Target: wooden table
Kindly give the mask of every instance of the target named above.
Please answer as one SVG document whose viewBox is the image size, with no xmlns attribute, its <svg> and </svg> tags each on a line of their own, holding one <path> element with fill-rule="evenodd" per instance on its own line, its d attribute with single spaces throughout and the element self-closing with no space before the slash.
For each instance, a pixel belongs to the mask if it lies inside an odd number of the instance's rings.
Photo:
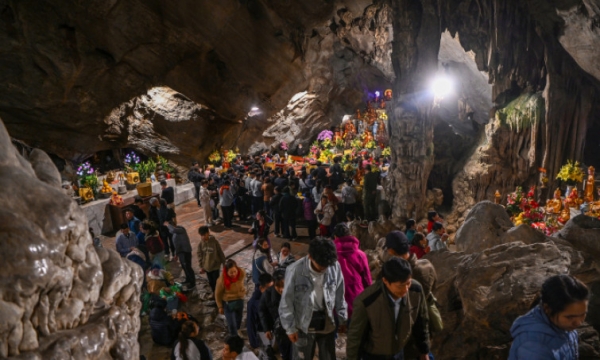
<svg viewBox="0 0 600 360">
<path fill-rule="evenodd" d="M 124 199 L 123 204 L 117 205 L 113 205 L 109 204 L 109 209 L 113 227 L 115 231 L 119 231 L 121 224 L 128 222 L 127 221 L 125 215 L 126 210 L 131 209 L 134 202 L 134 197 Z M 160 194 L 154 193 L 150 196 L 142 197 L 143 201 L 141 208 L 148 217 L 149 206 L 150 206 L 149 202 L 151 198 L 156 198 L 160 201 Z"/>
</svg>

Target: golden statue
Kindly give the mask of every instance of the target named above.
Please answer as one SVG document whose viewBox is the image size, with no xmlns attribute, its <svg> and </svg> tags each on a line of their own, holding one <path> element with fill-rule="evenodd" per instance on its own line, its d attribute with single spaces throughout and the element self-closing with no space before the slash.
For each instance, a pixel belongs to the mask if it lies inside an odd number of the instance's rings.
<svg viewBox="0 0 600 360">
<path fill-rule="evenodd" d="M 334 145 L 338 140 L 342 140 L 342 136 L 339 128 L 337 127 L 336 126 L 333 138 Z"/>
<path fill-rule="evenodd" d="M 123 202 L 123 200 L 121 196 L 116 193 L 118 192 L 113 191 L 110 200 L 110 205 L 121 205 Z"/>
<path fill-rule="evenodd" d="M 565 200 L 565 205 L 560 213 L 560 215 L 558 218 L 558 222 L 562 224 L 566 224 L 570 218 L 570 209 Z"/>
<path fill-rule="evenodd" d="M 113 183 L 113 182 L 115 179 L 115 175 L 114 170 L 113 172 L 112 170 L 107 173 L 106 179 L 108 182 L 109 183 Z"/>
<path fill-rule="evenodd" d="M 549 200 L 548 201 L 546 205 L 546 212 L 548 213 L 559 214 L 562 208 L 561 192 L 559 188 L 557 188 L 554 193 L 554 195 L 553 199 Z"/>
<path fill-rule="evenodd" d="M 85 202 L 94 200 L 94 195 L 92 189 L 88 187 L 82 187 L 80 188 L 79 189 L 79 195 L 82 199 Z"/>
<path fill-rule="evenodd" d="M 576 187 L 574 187 L 569 195 L 565 200 L 565 206 L 567 206 L 567 205 L 571 208 L 579 208 L 579 207 L 583 202 L 583 200 L 578 197 L 578 192 Z"/>
<path fill-rule="evenodd" d="M 368 142 L 369 143 L 370 141 L 374 141 L 373 135 L 372 135 L 371 131 L 367 130 L 365 130 L 364 134 L 363 147 L 367 148 L 366 147 Z"/>
<path fill-rule="evenodd" d="M 344 134 L 343 136 L 345 139 L 348 138 L 352 139 L 355 135 L 356 133 L 356 129 L 352 121 L 347 121 L 344 125 Z"/>
<path fill-rule="evenodd" d="M 584 193 L 584 200 L 589 203 L 592 203 L 594 200 L 594 194 L 595 176 L 594 178 L 595 169 L 592 165 L 588 169 L 588 177 L 586 181 Z"/>
<path fill-rule="evenodd" d="M 356 119 L 359 119 L 360 121 L 361 117 L 361 113 L 359 109 L 357 109 L 356 112 Z"/>
<path fill-rule="evenodd" d="M 385 89 L 384 96 L 385 100 L 389 101 L 390 100 L 392 99 L 392 91 L 391 89 L 387 89 L 386 91 Z"/>
<path fill-rule="evenodd" d="M 501 200 L 501 195 L 499 191 L 500 190 L 496 190 L 495 194 L 494 195 L 494 203 L 496 204 L 500 204 Z"/>
</svg>

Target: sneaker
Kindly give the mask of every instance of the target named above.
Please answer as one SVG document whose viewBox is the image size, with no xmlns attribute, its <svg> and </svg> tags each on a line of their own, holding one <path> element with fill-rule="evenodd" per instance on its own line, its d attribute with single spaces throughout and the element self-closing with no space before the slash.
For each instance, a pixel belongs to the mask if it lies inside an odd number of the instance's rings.
<svg viewBox="0 0 600 360">
<path fill-rule="evenodd" d="M 170 262 L 174 260 L 174 256 L 173 255 L 169 255 L 169 260 L 168 261 Z"/>
</svg>

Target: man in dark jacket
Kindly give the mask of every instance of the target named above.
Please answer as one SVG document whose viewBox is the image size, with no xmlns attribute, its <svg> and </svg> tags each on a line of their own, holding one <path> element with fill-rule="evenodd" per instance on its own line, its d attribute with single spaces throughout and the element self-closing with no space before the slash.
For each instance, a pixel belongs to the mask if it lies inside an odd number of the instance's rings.
<svg viewBox="0 0 600 360">
<path fill-rule="evenodd" d="M 173 187 L 168 186 L 167 181 L 163 179 L 160 183 L 162 190 L 161 195 L 161 199 L 163 199 L 167 202 L 167 206 L 171 209 L 175 209 L 175 195 Z"/>
<path fill-rule="evenodd" d="M 382 278 L 369 287 L 355 299 L 352 319 L 348 334 L 346 350 L 348 360 L 367 359 L 371 360 L 384 359 L 404 359 L 404 348 L 411 338 L 414 342 L 418 350 L 420 360 L 429 360 L 429 352 L 428 309 L 421 285 L 413 279 L 410 265 L 406 260 L 395 257 L 385 262 L 382 268 Z"/>
<path fill-rule="evenodd" d="M 282 193 L 283 195 L 281 199 L 279 204 L 279 208 L 282 220 L 282 227 L 283 237 L 287 239 L 295 240 L 297 238 L 296 225 L 296 213 L 298 205 L 298 202 L 296 198 L 290 194 L 290 187 L 285 187 Z"/>
<path fill-rule="evenodd" d="M 273 278 L 271 274 L 267 273 L 264 273 L 259 276 L 259 291 L 255 291 L 249 300 L 247 306 L 247 322 L 246 324 L 249 343 L 252 348 L 258 348 L 264 345 L 260 338 L 259 333 L 264 333 L 264 329 L 260 320 L 259 310 L 261 298 L 268 289 L 273 286 Z"/>
<path fill-rule="evenodd" d="M 185 228 L 181 226 L 175 226 L 171 223 L 165 221 L 164 226 L 166 226 L 173 237 L 173 243 L 175 247 L 175 253 L 178 258 L 186 278 L 184 284 L 188 285 L 186 291 L 195 288 L 196 284 L 195 274 L 192 265 L 192 249 L 189 237 Z"/>
<path fill-rule="evenodd" d="M 370 164 L 367 164 L 365 168 L 364 182 L 363 191 L 363 200 L 364 212 L 365 216 L 368 221 L 373 221 L 377 219 L 377 212 L 376 201 L 377 189 L 379 174 L 372 172 L 372 168 Z"/>
<path fill-rule="evenodd" d="M 201 206 L 199 196 L 199 194 L 201 183 L 204 178 L 204 174 L 199 172 L 198 169 L 198 162 L 194 162 L 188 173 L 188 180 L 194 184 L 195 192 L 195 197 L 197 201 L 198 206 Z"/>
<path fill-rule="evenodd" d="M 142 207 L 144 203 L 142 197 L 138 195 L 137 194 L 134 198 L 134 204 L 130 206 L 131 210 L 132 210 L 135 217 L 141 222 L 142 222 L 146 219 L 146 215 L 142 209 L 141 207 Z"/>
<path fill-rule="evenodd" d="M 282 188 L 277 185 L 274 189 L 274 194 L 271 198 L 270 203 L 271 213 L 271 217 L 274 221 L 274 227 L 275 225 L 274 234 L 277 237 L 281 237 L 281 220 L 282 222 L 279 204 L 282 198 Z"/>
<path fill-rule="evenodd" d="M 167 304 L 166 300 L 156 297 L 154 301 L 154 306 L 149 315 L 149 322 L 151 329 L 151 335 L 154 342 L 159 345 L 167 346 L 171 347 L 177 338 L 179 331 L 179 324 L 171 315 L 166 313 L 166 308 Z"/>
<path fill-rule="evenodd" d="M 284 288 L 285 270 L 277 270 L 273 275 L 273 286 L 266 290 L 261 297 L 259 310 L 260 320 L 267 339 L 271 340 L 275 339 L 277 343 L 283 360 L 292 360 L 293 352 L 292 344 L 285 331 L 281 326 L 279 319 L 279 311 L 278 311 L 282 293 Z"/>
</svg>

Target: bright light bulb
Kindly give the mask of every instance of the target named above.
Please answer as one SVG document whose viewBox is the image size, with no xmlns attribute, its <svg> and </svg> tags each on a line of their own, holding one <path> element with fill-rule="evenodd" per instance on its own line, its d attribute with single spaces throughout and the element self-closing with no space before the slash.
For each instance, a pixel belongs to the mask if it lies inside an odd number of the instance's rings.
<svg viewBox="0 0 600 360">
<path fill-rule="evenodd" d="M 435 98 L 440 98 L 442 99 L 453 91 L 453 83 L 448 77 L 444 76 L 439 76 L 432 81 L 430 85 L 430 90 L 433 94 Z"/>
<path fill-rule="evenodd" d="M 378 91 L 375 92 L 376 97 L 379 97 L 380 96 L 380 92 Z"/>
<path fill-rule="evenodd" d="M 251 111 L 257 111 L 260 109 L 257 107 L 253 107 L 252 106 Z"/>
</svg>

